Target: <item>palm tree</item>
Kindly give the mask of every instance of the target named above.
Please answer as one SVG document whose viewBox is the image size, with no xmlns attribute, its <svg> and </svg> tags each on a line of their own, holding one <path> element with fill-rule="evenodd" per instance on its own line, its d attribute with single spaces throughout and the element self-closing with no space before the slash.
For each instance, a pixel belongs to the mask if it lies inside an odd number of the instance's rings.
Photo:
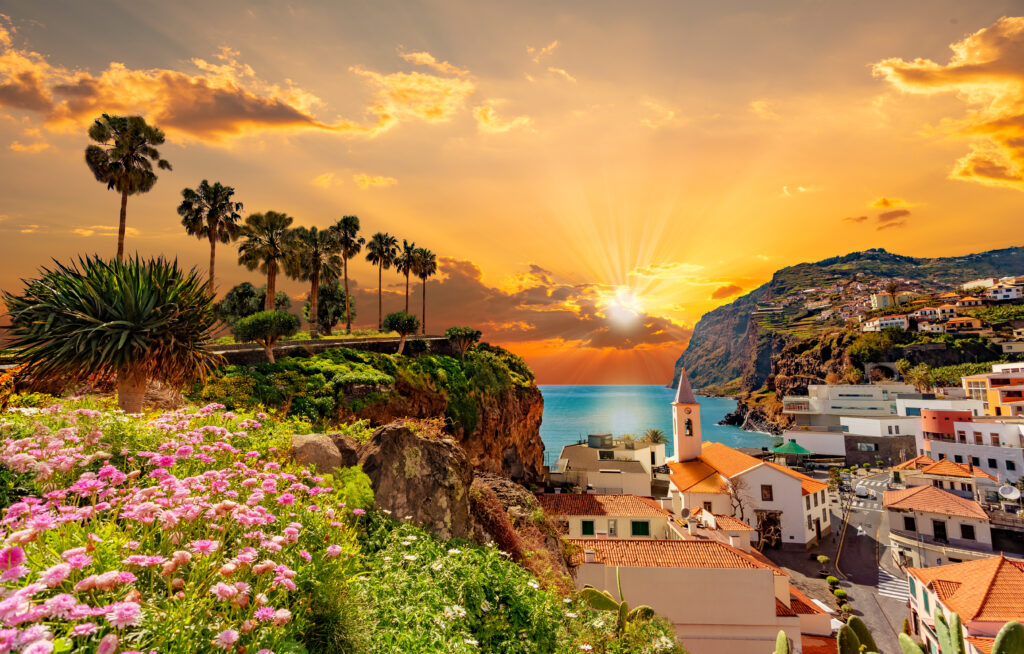
<svg viewBox="0 0 1024 654">
<path fill-rule="evenodd" d="M 349 299 L 349 286 L 347 264 L 349 259 L 353 258 L 360 252 L 365 241 L 363 237 L 358 236 L 360 225 L 358 217 L 354 216 L 345 216 L 332 227 L 336 234 L 341 255 L 346 301 L 346 331 L 351 333 L 351 309 Z"/>
<path fill-rule="evenodd" d="M 175 263 L 161 258 L 142 262 L 138 258 L 106 262 L 98 258 L 85 258 L 69 266 L 58 264 L 54 270 L 43 269 L 39 279 L 27 281 L 25 294 L 18 296 L 5 292 L 2 299 L 9 311 L 10 325 L 5 328 L 11 335 L 8 345 L 19 350 L 28 375 L 41 379 L 59 375 L 62 381 L 83 381 L 93 376 L 104 378 L 116 375 L 118 406 L 128 413 L 140 413 L 148 380 L 156 379 L 179 387 L 210 372 L 221 358 L 206 349 L 217 321 L 204 282 L 196 271 L 182 272 Z"/>
<path fill-rule="evenodd" d="M 428 278 L 436 274 L 438 268 L 435 254 L 429 250 L 424 248 L 418 248 L 415 250 L 413 271 L 422 281 L 422 319 L 421 323 L 422 333 L 426 334 L 425 325 L 426 303 L 426 282 Z"/>
<path fill-rule="evenodd" d="M 108 189 L 114 189 L 121 193 L 120 218 L 119 222 L 117 258 L 123 259 L 127 200 L 129 195 L 148 192 L 155 184 L 157 177 L 153 170 L 153 161 L 159 169 L 171 170 L 170 163 L 161 158 L 156 146 L 162 145 L 165 140 L 164 132 L 154 126 L 149 126 L 141 116 L 122 117 L 104 114 L 93 123 L 88 132 L 89 137 L 101 145 L 89 145 L 85 151 L 85 161 L 97 180 L 107 184 Z"/>
<path fill-rule="evenodd" d="M 383 315 L 382 310 L 382 269 L 389 269 L 395 262 L 398 254 L 397 239 L 393 236 L 384 232 L 378 232 L 371 237 L 366 247 L 366 261 L 378 266 L 378 331 L 382 330 Z"/>
<path fill-rule="evenodd" d="M 208 290 L 211 295 L 215 295 L 215 255 L 217 242 L 228 243 L 237 238 L 238 223 L 241 218 L 239 213 L 243 207 L 242 203 L 232 201 L 235 189 L 216 182 L 211 186 L 205 178 L 195 190 L 187 188 L 182 190 L 183 199 L 177 210 L 178 214 L 182 216 L 182 223 L 187 233 L 200 239 L 208 238 L 210 245 L 210 252 Z"/>
<path fill-rule="evenodd" d="M 398 272 L 404 275 L 406 280 L 405 301 L 405 309 L 404 313 L 408 313 L 409 305 L 409 283 L 410 275 L 414 270 L 416 255 L 416 248 L 415 244 L 403 239 L 402 249 L 396 258 L 395 265 Z"/>
<path fill-rule="evenodd" d="M 667 443 L 667 438 L 663 430 L 655 428 L 651 428 L 645 432 L 644 437 L 649 443 L 658 444 Z"/>
<path fill-rule="evenodd" d="M 338 244 L 336 232 L 330 229 L 321 232 L 317 227 L 306 228 L 300 227 L 293 230 L 293 245 L 286 262 L 286 274 L 301 281 L 310 281 L 310 337 L 318 338 L 318 299 L 321 280 L 333 282 L 344 265 L 338 254 Z"/>
<path fill-rule="evenodd" d="M 245 266 L 250 270 L 258 269 L 267 275 L 267 293 L 263 310 L 273 310 L 276 291 L 276 279 L 278 271 L 289 255 L 293 239 L 291 227 L 293 218 L 285 214 L 273 211 L 262 213 L 255 213 L 247 217 L 241 231 L 242 242 L 239 246 L 239 264 Z"/>
</svg>

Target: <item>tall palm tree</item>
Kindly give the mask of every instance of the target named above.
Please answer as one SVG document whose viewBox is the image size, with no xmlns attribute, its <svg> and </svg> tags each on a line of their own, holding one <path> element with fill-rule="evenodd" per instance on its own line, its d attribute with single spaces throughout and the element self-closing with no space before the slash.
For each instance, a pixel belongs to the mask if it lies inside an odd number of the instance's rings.
<svg viewBox="0 0 1024 654">
<path fill-rule="evenodd" d="M 341 270 L 343 263 L 338 254 L 337 234 L 331 229 L 321 231 L 316 227 L 307 228 L 299 227 L 293 230 L 293 245 L 286 261 L 285 271 L 288 275 L 301 281 L 310 281 L 310 336 L 317 339 L 319 323 L 318 298 L 321 281 L 333 281 Z"/>
<path fill-rule="evenodd" d="M 234 189 L 216 182 L 211 186 L 205 178 L 196 189 L 186 188 L 182 190 L 183 199 L 177 210 L 178 214 L 182 216 L 182 223 L 187 233 L 200 239 L 208 238 L 210 245 L 210 254 L 208 284 L 208 290 L 211 295 L 215 295 L 215 258 L 217 242 L 228 243 L 236 239 L 238 232 L 238 223 L 241 218 L 242 203 L 233 201 Z"/>
<path fill-rule="evenodd" d="M 340 250 L 344 280 L 345 298 L 346 331 L 351 333 L 351 309 L 349 295 L 349 282 L 347 266 L 349 259 L 353 258 L 360 252 L 365 241 L 363 237 L 358 236 L 360 225 L 358 217 L 354 216 L 344 216 L 331 229 L 337 234 L 337 242 Z"/>
<path fill-rule="evenodd" d="M 416 248 L 415 244 L 403 239 L 403 244 L 400 253 L 396 256 L 395 266 L 399 273 L 403 274 L 406 280 L 405 299 L 405 311 L 408 315 L 409 305 L 409 285 L 410 275 L 414 270 L 416 255 Z"/>
<path fill-rule="evenodd" d="M 395 263 L 398 253 L 397 238 L 385 232 L 378 232 L 371 237 L 366 247 L 367 252 L 366 257 L 367 261 L 378 266 L 378 331 L 382 330 L 383 315 L 382 310 L 382 269 L 389 269 Z"/>
<path fill-rule="evenodd" d="M 164 133 L 156 127 L 148 125 L 141 116 L 122 117 L 104 114 L 93 123 L 88 132 L 89 137 L 101 145 L 89 145 L 85 151 L 85 161 L 97 180 L 107 184 L 108 189 L 114 189 L 121 193 L 120 215 L 118 237 L 117 259 L 123 259 L 127 200 L 129 195 L 148 192 L 155 184 L 157 177 L 153 170 L 153 162 L 161 169 L 171 170 L 171 165 L 161 157 L 155 146 L 163 145 L 165 138 Z"/>
<path fill-rule="evenodd" d="M 273 310 L 276 291 L 276 278 L 279 270 L 288 257 L 293 242 L 293 234 L 290 228 L 293 218 L 285 214 L 273 211 L 262 213 L 254 213 L 247 217 L 241 231 L 242 240 L 239 246 L 239 264 L 245 266 L 250 270 L 258 269 L 267 275 L 267 293 L 263 310 L 269 311 Z"/>
<path fill-rule="evenodd" d="M 414 258 L 414 268 L 413 272 L 422 280 L 422 319 L 421 323 L 422 333 L 426 333 L 425 325 L 426 309 L 426 283 L 428 278 L 436 274 L 438 268 L 435 254 L 429 250 L 424 248 L 416 248 Z"/>
</svg>

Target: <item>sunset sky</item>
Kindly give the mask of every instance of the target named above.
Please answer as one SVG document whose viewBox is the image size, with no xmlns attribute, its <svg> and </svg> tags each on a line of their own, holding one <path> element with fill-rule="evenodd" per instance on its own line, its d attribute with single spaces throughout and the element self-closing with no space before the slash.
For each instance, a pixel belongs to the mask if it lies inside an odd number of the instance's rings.
<svg viewBox="0 0 1024 654">
<path fill-rule="evenodd" d="M 206 179 L 234 186 L 246 212 L 277 210 L 293 215 L 297 224 L 328 226 L 347 213 L 360 216 L 365 236 L 384 230 L 438 253 L 441 274 L 427 284 L 429 332 L 465 323 L 527 358 L 545 383 L 665 383 L 699 315 L 765 282 L 778 267 L 872 247 L 918 256 L 949 255 L 1024 244 L 1024 23 L 1022 2 L 832 2 L 479 2 L 64 2 L 0 0 L 0 289 L 15 290 L 52 257 L 63 261 L 82 253 L 114 254 L 119 198 L 93 179 L 83 160 L 87 126 L 101 113 L 141 114 L 168 133 L 161 154 L 173 164 L 150 193 L 129 198 L 127 251 L 175 256 L 187 266 L 205 266 L 209 246 L 185 234 L 175 211 L 182 190 Z M 376 325 L 376 270 L 360 258 L 353 268 L 359 327 Z M 261 277 L 236 265 L 233 247 L 220 247 L 219 290 L 246 280 L 261 284 Z M 404 282 L 385 271 L 385 310 L 401 309 Z M 279 286 L 298 299 L 307 287 L 290 279 Z M 421 308 L 418 281 L 411 306 Z"/>
</svg>

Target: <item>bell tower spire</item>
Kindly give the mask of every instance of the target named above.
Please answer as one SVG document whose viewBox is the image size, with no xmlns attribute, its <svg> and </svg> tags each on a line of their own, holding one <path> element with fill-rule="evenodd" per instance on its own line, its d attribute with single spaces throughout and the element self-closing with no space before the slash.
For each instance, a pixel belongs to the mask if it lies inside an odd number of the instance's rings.
<svg viewBox="0 0 1024 654">
<path fill-rule="evenodd" d="M 694 395 L 685 369 L 681 369 L 678 386 L 672 403 L 674 451 L 676 461 L 683 462 L 696 459 L 701 454 L 702 442 L 700 419 L 700 406 Z"/>
</svg>

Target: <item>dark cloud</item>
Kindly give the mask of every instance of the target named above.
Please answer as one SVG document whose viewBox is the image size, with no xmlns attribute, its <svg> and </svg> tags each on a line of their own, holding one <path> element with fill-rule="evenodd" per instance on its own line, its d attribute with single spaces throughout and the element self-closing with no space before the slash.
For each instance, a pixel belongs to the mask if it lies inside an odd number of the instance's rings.
<svg viewBox="0 0 1024 654">
<path fill-rule="evenodd" d="M 597 284 L 567 284 L 556 281 L 552 272 L 532 264 L 526 273 L 517 277 L 517 291 L 504 290 L 483 284 L 481 269 L 471 261 L 442 257 L 439 261 L 439 276 L 427 282 L 427 331 L 435 332 L 452 325 L 464 324 L 477 326 L 492 343 L 512 343 L 558 339 L 575 343 L 584 348 L 610 348 L 625 350 L 637 347 L 687 342 L 690 330 L 662 317 L 641 313 L 616 320 L 610 319 L 606 314 L 604 298 L 608 290 Z M 353 291 L 359 310 L 360 323 L 375 322 L 377 302 L 376 288 L 364 288 Z M 399 286 L 388 285 L 384 292 L 384 313 L 404 308 L 404 279 Z M 422 287 L 420 280 L 413 280 L 410 291 L 410 310 L 420 316 Z"/>
<path fill-rule="evenodd" d="M 892 222 L 909 216 L 911 212 L 905 209 L 899 209 L 878 214 L 878 223 L 883 223 Z"/>
<path fill-rule="evenodd" d="M 728 284 L 715 289 L 709 298 L 713 300 L 724 299 L 733 296 L 739 293 L 743 290 L 740 286 L 733 284 Z"/>
<path fill-rule="evenodd" d="M 852 216 L 843 218 L 843 221 L 858 223 L 864 222 L 868 220 L 868 216 L 864 215 L 859 216 Z"/>
</svg>

